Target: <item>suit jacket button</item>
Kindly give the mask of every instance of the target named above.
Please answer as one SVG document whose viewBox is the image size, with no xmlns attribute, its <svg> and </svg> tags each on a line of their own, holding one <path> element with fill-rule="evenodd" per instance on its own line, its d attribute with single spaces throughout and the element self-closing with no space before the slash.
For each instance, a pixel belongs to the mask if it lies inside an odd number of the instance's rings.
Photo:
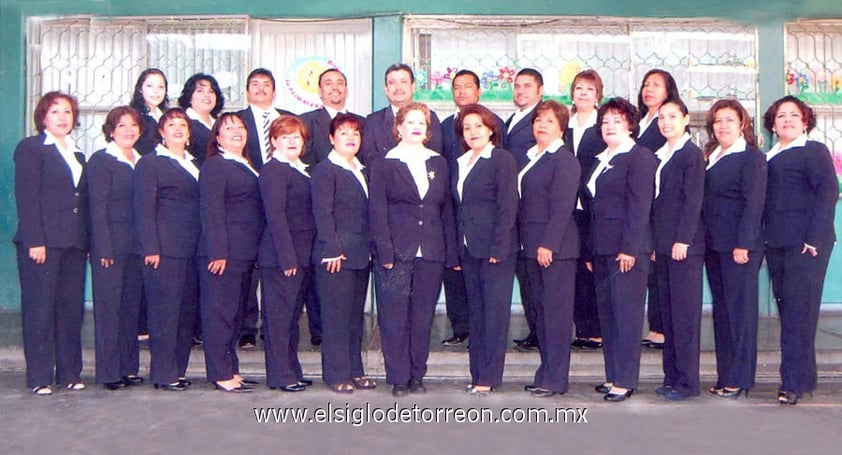
<svg viewBox="0 0 842 455">
<path fill-rule="evenodd" d="M 80 193 L 79 192 L 75 192 L 74 195 L 75 197 L 79 197 L 80 195 Z"/>
<path fill-rule="evenodd" d="M 424 208 L 424 204 L 420 204 L 419 207 L 423 209 Z"/>
<path fill-rule="evenodd" d="M 419 220 L 418 223 L 419 226 L 423 226 L 423 224 L 424 224 L 422 220 Z"/>
<path fill-rule="evenodd" d="M 78 214 L 79 210 L 78 208 L 73 208 L 73 212 L 74 214 Z"/>
</svg>

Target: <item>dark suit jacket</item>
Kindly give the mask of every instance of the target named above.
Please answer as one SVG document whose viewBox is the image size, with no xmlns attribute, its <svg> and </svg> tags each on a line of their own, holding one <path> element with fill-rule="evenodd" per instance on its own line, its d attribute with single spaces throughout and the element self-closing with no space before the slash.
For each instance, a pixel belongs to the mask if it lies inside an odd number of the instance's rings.
<svg viewBox="0 0 842 455">
<path fill-rule="evenodd" d="M 207 149 L 211 132 L 201 121 L 195 120 L 191 120 L 191 136 L 190 140 L 189 151 L 194 157 L 200 166 L 205 160 L 207 156 Z"/>
<path fill-rule="evenodd" d="M 260 267 L 279 267 L 283 270 L 309 266 L 315 233 L 310 190 L 310 179 L 299 172 L 289 165 L 274 159 L 266 163 L 261 172 L 258 180 L 265 211 L 265 223 L 258 255 L 258 259 Z"/>
<path fill-rule="evenodd" d="M 729 252 L 738 247 L 761 252 L 764 248 L 761 229 L 761 220 L 765 203 L 767 180 L 767 164 L 764 155 L 756 148 L 749 146 L 744 152 L 730 154 L 720 159 L 713 167 L 706 171 L 703 207 L 703 221 L 705 229 L 707 247 L 717 252 Z"/>
<path fill-rule="evenodd" d="M 260 143 L 262 132 L 262 119 L 260 125 L 257 124 L 251 109 L 249 105 L 245 109 L 241 110 L 236 113 L 243 121 L 247 130 L 247 145 L 245 154 L 255 169 L 259 171 L 263 165 L 263 159 L 260 147 Z M 275 108 L 280 115 L 296 115 L 291 112 Z"/>
<path fill-rule="evenodd" d="M 521 169 L 528 163 L 529 159 L 526 154 L 529 149 L 536 144 L 532 128 L 532 117 L 533 110 L 524 117 L 512 128 L 511 132 L 508 132 L 508 127 L 513 118 L 514 114 L 507 120 L 501 132 L 503 136 L 503 148 L 512 153 L 516 160 L 517 168 Z"/>
<path fill-rule="evenodd" d="M 594 125 L 585 130 L 575 154 L 580 165 L 581 173 L 581 184 L 583 189 L 590 174 L 597 162 L 596 155 L 604 151 L 607 147 L 602 138 L 600 130 L 598 126 Z M 563 137 L 566 148 L 572 153 L 574 143 L 573 139 L 574 127 L 566 129 Z"/>
<path fill-rule="evenodd" d="M 657 254 L 671 255 L 672 247 L 675 242 L 689 244 L 688 254 L 700 255 L 705 253 L 704 232 L 701 219 L 701 211 L 704 192 L 705 168 L 704 153 L 689 140 L 681 149 L 677 150 L 662 170 L 660 175 L 660 192 L 653 202 L 652 215 L 655 250 Z"/>
<path fill-rule="evenodd" d="M 564 146 L 553 153 L 545 153 L 523 176 L 521 183 L 521 195 L 518 214 L 519 234 L 524 256 L 528 258 L 537 258 L 537 250 L 539 246 L 552 250 L 555 259 L 567 259 L 578 258 L 580 248 L 578 230 L 573 218 L 580 178 L 580 168 L 577 161 Z"/>
<path fill-rule="evenodd" d="M 629 255 L 649 254 L 652 250 L 648 237 L 650 212 L 654 193 L 654 176 L 657 165 L 657 160 L 652 152 L 636 144 L 629 152 L 614 156 L 610 162 L 611 168 L 601 173 L 596 182 L 596 194 L 591 201 L 591 253 L 598 255 L 615 255 L 621 253 Z"/>
<path fill-rule="evenodd" d="M 199 181 L 200 209 L 202 228 L 202 239 L 199 255 L 211 259 L 255 260 L 264 222 L 263 209 L 257 177 L 245 165 L 224 158 L 220 155 L 215 155 L 208 158 L 203 166 Z"/>
<path fill-rule="evenodd" d="M 374 255 L 380 265 L 392 263 L 396 260 L 413 261 L 420 246 L 424 259 L 443 262 L 450 267 L 458 265 L 456 245 L 456 229 L 447 162 L 441 155 L 427 159 L 426 164 L 429 187 L 422 200 L 407 164 L 397 159 L 379 159 L 372 165 L 369 209 Z"/>
<path fill-rule="evenodd" d="M 138 253 L 139 247 L 134 224 L 133 170 L 131 166 L 118 160 L 103 149 L 93 154 L 86 170 L 90 192 L 91 232 L 91 256 L 93 260 Z"/>
<path fill-rule="evenodd" d="M 386 153 L 397 145 L 392 136 L 392 131 L 395 119 L 390 105 L 383 109 L 370 114 L 366 117 L 361 148 L 358 157 L 363 164 L 370 165 L 376 160 L 384 157 Z M 426 147 L 441 154 L 443 149 L 441 124 L 435 112 L 431 112 L 429 130 L 431 137 Z"/>
<path fill-rule="evenodd" d="M 322 259 L 339 257 L 344 254 L 347 258 L 341 267 L 359 271 L 368 267 L 371 253 L 369 225 L 368 198 L 353 173 L 326 160 L 314 166 L 311 175 L 311 193 L 316 232 L 316 237 L 311 258 L 314 265 L 320 266 Z"/>
<path fill-rule="evenodd" d="M 134 147 L 140 155 L 154 154 L 156 146 L 161 143 L 162 139 L 158 130 L 158 123 L 154 118 L 149 115 L 141 115 L 142 127 L 142 132 L 140 137 Z"/>
<path fill-rule="evenodd" d="M 58 248 L 74 247 L 88 249 L 88 191 L 87 180 L 84 169 L 78 186 L 75 186 L 70 169 L 55 145 L 44 145 L 45 135 L 39 134 L 24 139 L 17 146 L 14 153 L 15 173 L 15 199 L 18 216 L 18 227 L 13 241 L 25 248 L 44 246 Z M 75 153 L 77 160 L 85 167 L 84 154 Z"/>
<path fill-rule="evenodd" d="M 189 258 L 195 256 L 201 231 L 199 212 L 199 186 L 197 181 L 173 159 L 155 154 L 150 154 L 140 159 L 136 166 L 134 174 L 134 202 L 136 231 L 140 240 L 141 256 L 160 255 L 178 258 Z"/>
<path fill-rule="evenodd" d="M 329 127 L 332 119 L 326 109 L 324 107 L 304 113 L 300 117 L 305 124 L 309 132 L 310 138 L 305 144 L 304 154 L 301 159 L 310 166 L 317 164 L 325 159 L 332 149 L 332 145 L 330 141 Z M 359 115 L 349 112 L 349 114 L 354 116 L 364 124 L 365 118 Z"/>
<path fill-rule="evenodd" d="M 768 161 L 768 183 L 764 218 L 765 226 L 765 238 L 768 246 L 775 247 L 800 246 L 804 243 L 825 248 L 836 240 L 834 229 L 834 217 L 836 204 L 839 196 L 839 188 L 831 156 L 826 146 L 819 142 L 808 140 L 805 146 L 785 150 Z"/>
<path fill-rule="evenodd" d="M 455 115 L 451 115 L 444 120 L 441 124 L 443 141 L 443 148 L 441 154 L 451 164 L 455 163 L 455 160 L 464 153 L 461 142 L 462 135 L 461 131 L 456 131 Z M 498 124 L 501 132 L 505 132 L 505 125 L 504 121 L 495 115 L 498 120 Z"/>
<path fill-rule="evenodd" d="M 504 149 L 494 148 L 490 159 L 480 158 L 463 183 L 463 193 L 460 198 L 457 188 L 458 169 L 451 178 L 451 188 L 457 203 L 457 225 L 461 254 L 469 254 L 475 258 L 483 258 L 494 257 L 500 260 L 508 259 L 519 249 L 515 225 L 518 207 L 517 172 L 514 157 Z"/>
<path fill-rule="evenodd" d="M 661 134 L 658 125 L 657 118 L 651 122 L 643 133 L 636 140 L 637 144 L 649 149 L 653 153 L 660 149 L 666 142 L 666 140 Z"/>
</svg>

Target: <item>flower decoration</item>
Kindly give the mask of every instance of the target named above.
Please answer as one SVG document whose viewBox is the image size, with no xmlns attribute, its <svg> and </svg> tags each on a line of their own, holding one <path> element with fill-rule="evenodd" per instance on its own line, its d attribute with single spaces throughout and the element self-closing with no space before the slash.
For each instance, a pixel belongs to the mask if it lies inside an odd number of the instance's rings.
<svg viewBox="0 0 842 455">
<path fill-rule="evenodd" d="M 507 66 L 499 69 L 499 73 L 498 80 L 502 83 L 509 83 L 509 84 L 513 83 L 514 78 L 515 74 L 515 70 Z"/>
<path fill-rule="evenodd" d="M 789 85 L 793 85 L 795 82 L 795 73 L 788 69 L 786 72 L 786 84 Z"/>
<path fill-rule="evenodd" d="M 435 176 L 435 172 L 433 171 L 429 171 L 427 174 L 428 178 L 430 181 L 434 180 Z"/>
<path fill-rule="evenodd" d="M 496 81 L 496 77 L 494 71 L 487 71 L 482 74 L 481 81 L 481 85 L 483 89 L 487 89 L 493 86 Z"/>
<path fill-rule="evenodd" d="M 433 88 L 437 87 L 442 84 L 445 79 L 445 75 L 440 72 L 440 71 L 437 70 L 432 73 L 431 78 L 431 87 Z"/>
<path fill-rule="evenodd" d="M 447 67 L 446 73 L 444 77 L 446 78 L 444 79 L 450 80 L 452 81 L 455 77 L 456 73 L 458 72 L 458 68 Z"/>
<path fill-rule="evenodd" d="M 800 88 L 801 92 L 805 92 L 809 91 L 810 85 L 810 80 L 807 74 L 805 73 L 800 73 L 797 82 Z"/>
<path fill-rule="evenodd" d="M 426 70 L 422 69 L 415 69 L 414 72 L 415 77 L 417 86 L 419 87 L 423 87 L 426 85 L 427 79 L 427 74 Z"/>
<path fill-rule="evenodd" d="M 835 92 L 839 92 L 842 91 L 842 75 L 833 75 L 831 81 L 831 91 Z"/>
</svg>

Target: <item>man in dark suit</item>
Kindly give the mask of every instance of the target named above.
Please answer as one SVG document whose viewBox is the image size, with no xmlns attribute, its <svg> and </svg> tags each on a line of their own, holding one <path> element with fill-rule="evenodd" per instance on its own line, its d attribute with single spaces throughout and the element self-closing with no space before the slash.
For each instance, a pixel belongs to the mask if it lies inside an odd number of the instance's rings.
<svg viewBox="0 0 842 455">
<path fill-rule="evenodd" d="M 392 134 L 394 123 L 395 115 L 400 108 L 411 101 L 416 87 L 414 74 L 411 67 L 402 63 L 397 63 L 388 67 L 385 73 L 385 92 L 390 105 L 367 116 L 364 127 L 362 143 L 358 157 L 366 166 L 370 165 L 373 161 L 384 157 L 387 152 L 397 145 Z M 430 139 L 426 146 L 430 149 L 442 154 L 442 133 L 440 121 L 435 113 L 431 112 L 430 124 L 428 130 L 430 134 Z"/>
<path fill-rule="evenodd" d="M 329 68 L 319 75 L 319 94 L 323 107 L 302 114 L 301 118 L 307 127 L 310 138 L 305 144 L 305 151 L 302 158 L 308 165 L 313 165 L 325 159 L 332 149 L 329 137 L 329 126 L 332 119 L 339 113 L 348 113 L 364 121 L 363 117 L 353 113 L 349 113 L 346 109 L 347 89 L 347 77 L 337 68 Z"/>
<path fill-rule="evenodd" d="M 506 122 L 506 133 L 503 138 L 504 148 L 514 155 L 519 170 L 529 162 L 527 151 L 536 144 L 532 129 L 532 115 L 536 105 L 543 99 L 543 78 L 540 72 L 532 68 L 523 68 L 517 74 L 514 82 L 513 99 L 516 109 Z M 532 301 L 532 291 L 528 283 L 526 271 L 526 259 L 519 254 L 516 269 L 516 275 L 519 285 L 522 305 L 529 329 L 529 333 L 526 337 L 514 340 L 518 348 L 533 351 L 538 349 L 535 308 Z"/>
<path fill-rule="evenodd" d="M 268 131 L 272 121 L 282 115 L 294 115 L 293 113 L 273 107 L 275 95 L 275 80 L 272 72 L 264 68 L 257 68 L 252 71 L 247 78 L 246 91 L 249 106 L 236 113 L 243 121 L 247 130 L 247 144 L 245 153 L 254 168 L 259 171 L 268 158 L 269 144 Z M 257 291 L 258 273 L 253 273 L 248 292 L 244 293 L 246 301 L 242 303 L 244 312 L 243 323 L 240 334 L 239 347 L 245 349 L 253 349 L 256 343 L 257 327 L 257 322 L 259 318 L 259 309 L 257 299 Z"/>
</svg>

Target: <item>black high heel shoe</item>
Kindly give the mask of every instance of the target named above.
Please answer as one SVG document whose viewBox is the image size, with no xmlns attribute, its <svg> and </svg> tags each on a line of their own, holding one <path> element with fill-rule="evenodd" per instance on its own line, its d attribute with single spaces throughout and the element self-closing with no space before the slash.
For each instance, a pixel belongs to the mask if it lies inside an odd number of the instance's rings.
<svg viewBox="0 0 842 455">
<path fill-rule="evenodd" d="M 126 387 L 127 387 L 127 383 L 126 383 L 122 381 L 118 381 L 116 382 L 112 382 L 104 383 L 103 386 L 106 390 L 108 390 L 112 391 L 122 389 Z"/>
<path fill-rule="evenodd" d="M 786 405 L 796 405 L 798 401 L 798 397 L 795 392 L 787 391 L 778 391 L 777 397 L 779 404 Z"/>
<path fill-rule="evenodd" d="M 173 383 L 167 384 L 157 384 L 157 383 L 153 385 L 155 389 L 161 389 L 169 391 L 182 391 L 187 390 L 187 387 L 178 381 Z"/>
<path fill-rule="evenodd" d="M 127 386 L 133 386 L 140 385 L 144 382 L 144 378 L 136 375 L 131 375 L 127 376 L 123 376 L 122 379 L 123 384 Z"/>
<path fill-rule="evenodd" d="M 596 392 L 604 394 L 610 393 L 609 392 L 612 386 L 608 383 L 604 383 L 599 385 L 598 385 L 594 388 Z"/>
<path fill-rule="evenodd" d="M 747 400 L 749 393 L 748 389 L 742 388 L 730 389 L 726 387 L 718 391 L 718 396 L 724 398 L 735 399 L 733 400 L 739 399 L 740 395 L 744 393 Z"/>
<path fill-rule="evenodd" d="M 252 387 L 245 385 L 241 384 L 237 386 L 233 387 L 226 387 L 221 384 L 215 381 L 214 384 L 217 389 L 218 390 L 229 393 L 249 393 L 255 391 Z"/>
<path fill-rule="evenodd" d="M 609 392 L 604 395 L 604 400 L 608 402 L 619 402 L 624 401 L 632 396 L 634 389 L 629 389 L 622 393 L 613 393 Z"/>
</svg>

